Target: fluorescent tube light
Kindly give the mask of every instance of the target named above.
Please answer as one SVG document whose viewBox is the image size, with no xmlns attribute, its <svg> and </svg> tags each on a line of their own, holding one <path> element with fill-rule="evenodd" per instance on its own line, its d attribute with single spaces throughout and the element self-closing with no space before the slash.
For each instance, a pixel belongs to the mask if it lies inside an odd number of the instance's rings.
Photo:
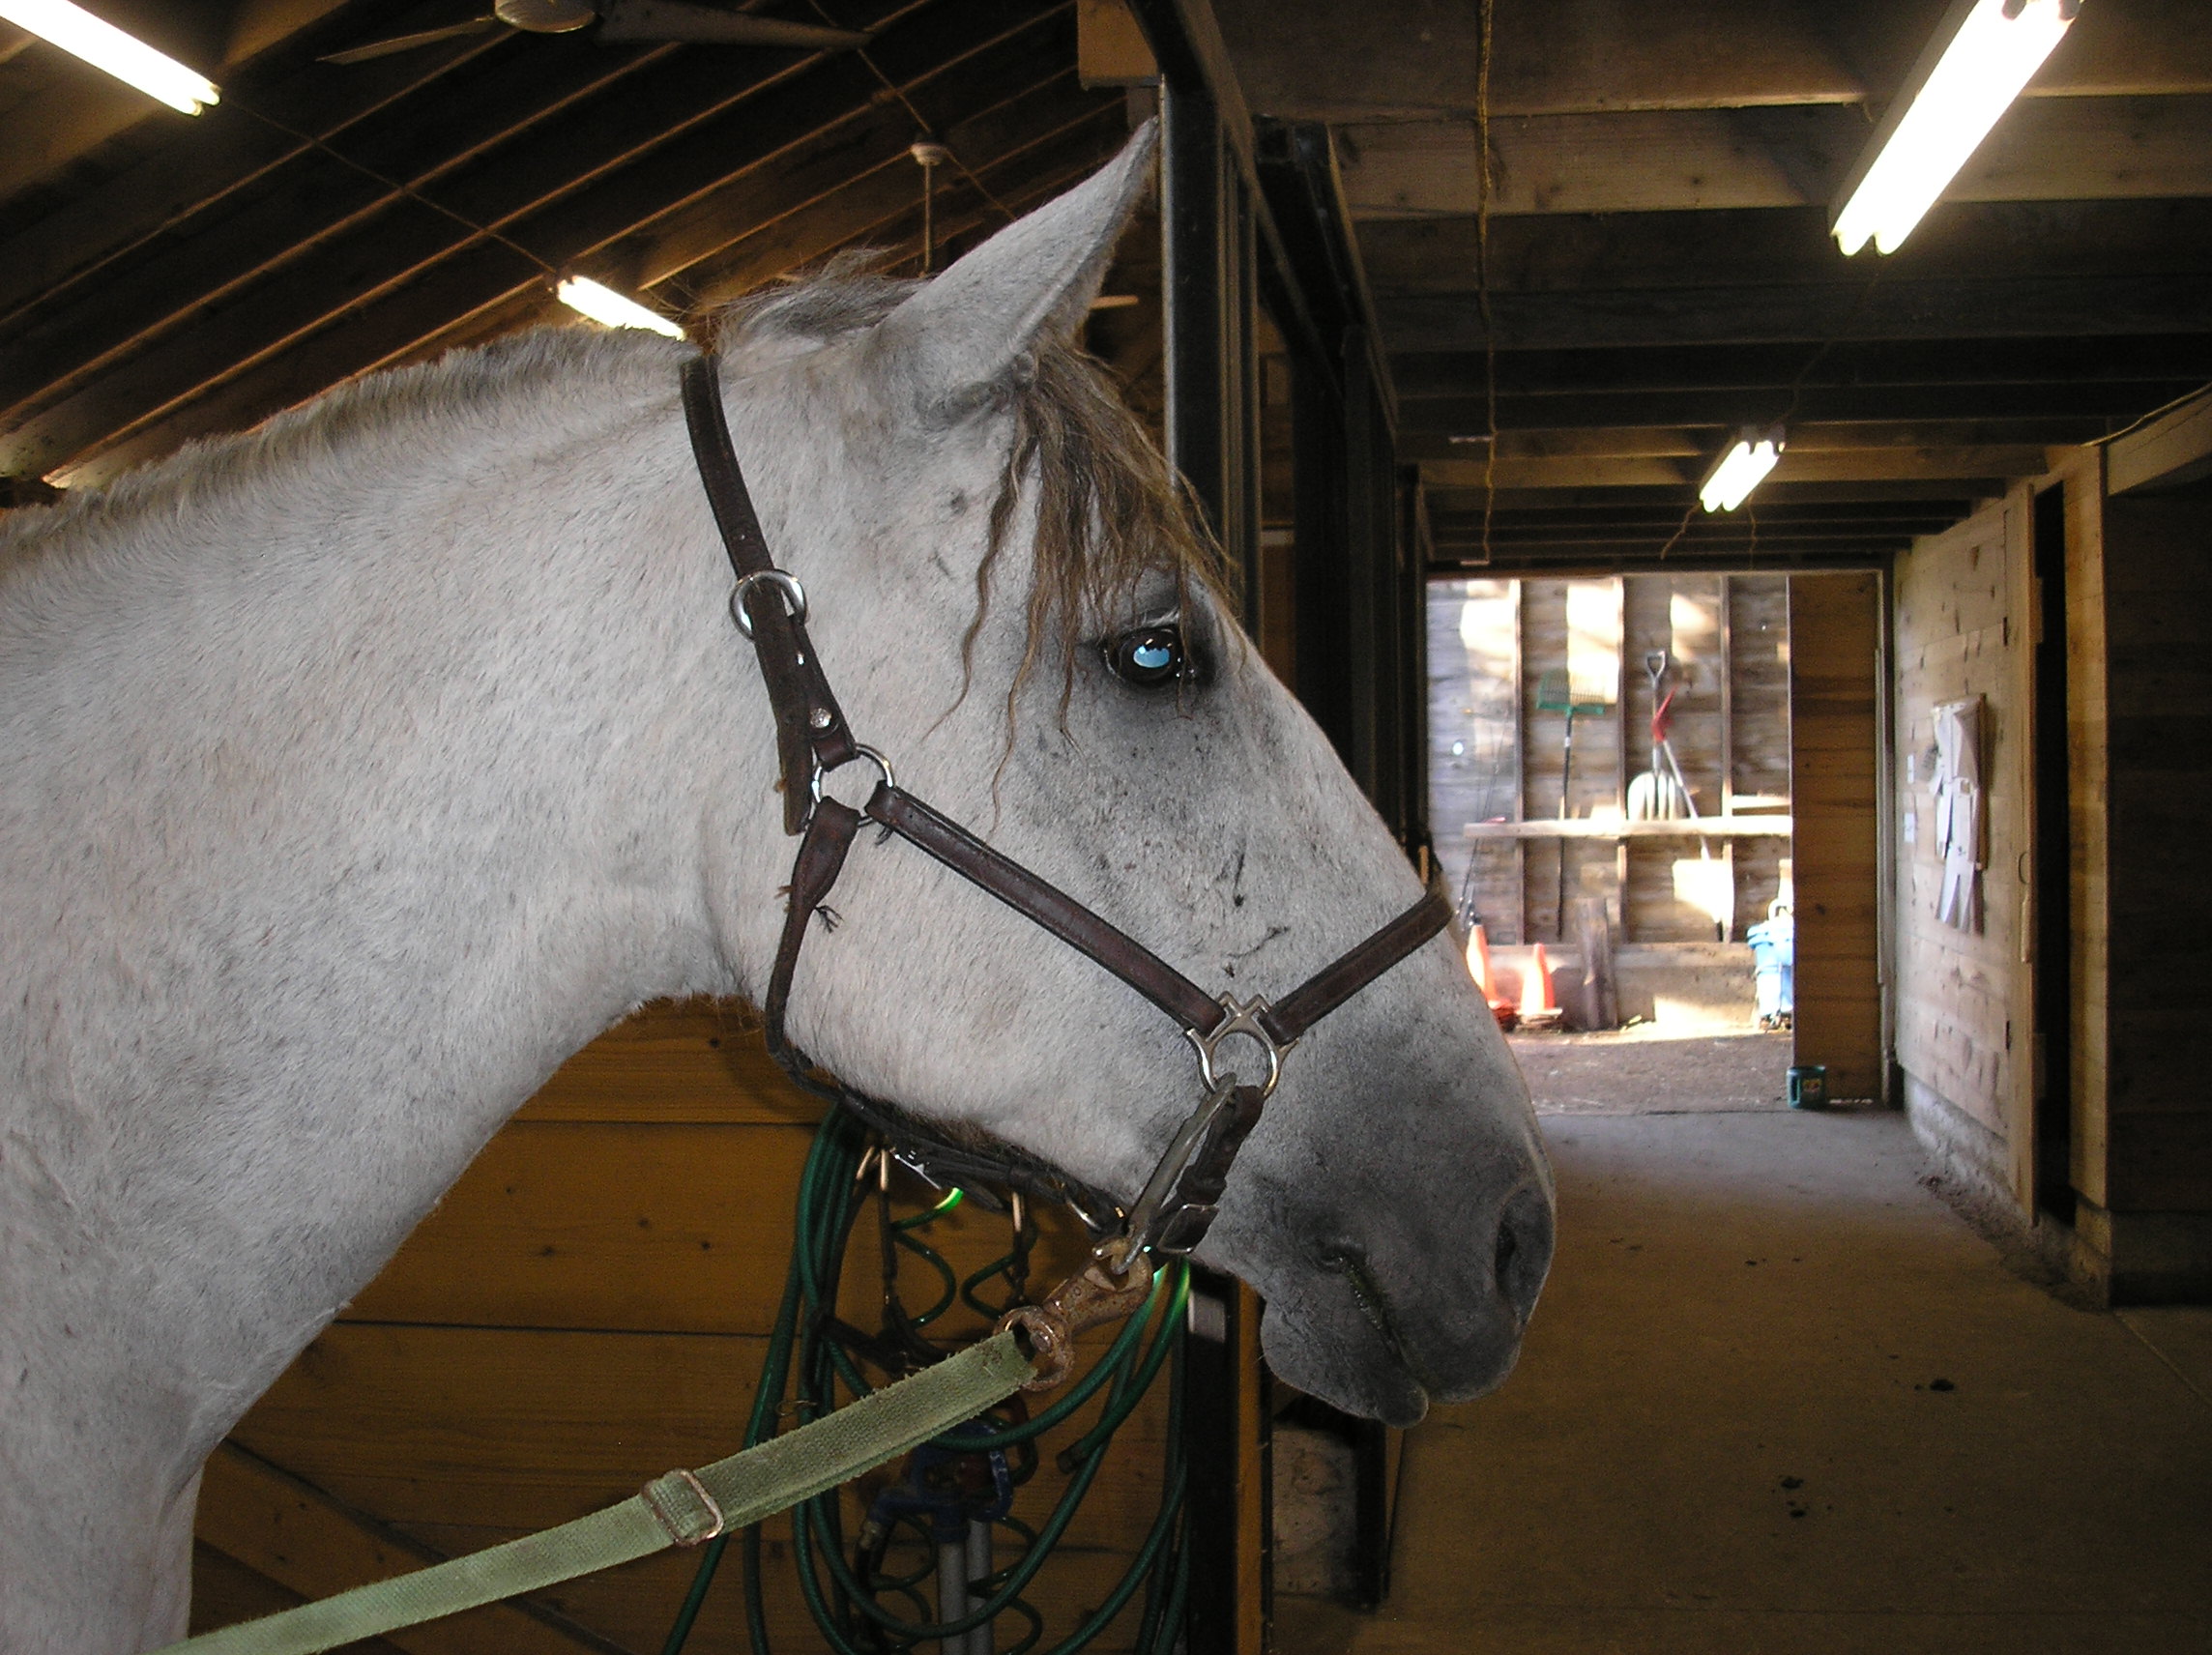
<svg viewBox="0 0 2212 1655">
<path fill-rule="evenodd" d="M 203 76 L 67 0 L 0 0 L 0 17 L 77 57 L 185 114 L 195 115 L 218 102 L 218 88 Z"/>
<path fill-rule="evenodd" d="M 1855 254 L 1871 238 L 1883 255 L 1895 251 L 1947 187 L 2066 33 L 2081 0 L 1956 0 L 1848 180 L 1831 228 L 1845 255 Z"/>
<path fill-rule="evenodd" d="M 556 291 L 561 302 L 584 315 L 606 326 L 649 330 L 679 340 L 684 337 L 683 330 L 675 323 L 632 300 L 586 277 L 570 276 L 559 281 Z"/>
<path fill-rule="evenodd" d="M 1775 466 L 1785 444 L 1783 430 L 1779 425 L 1765 428 L 1744 426 L 1738 438 L 1710 470 L 1700 487 L 1700 501 L 1706 512 L 1734 511 Z"/>
</svg>

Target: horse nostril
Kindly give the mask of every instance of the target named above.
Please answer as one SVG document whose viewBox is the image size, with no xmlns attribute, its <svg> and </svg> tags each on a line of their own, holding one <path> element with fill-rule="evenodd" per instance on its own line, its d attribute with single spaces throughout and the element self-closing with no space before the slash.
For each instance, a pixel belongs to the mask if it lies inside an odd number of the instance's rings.
<svg viewBox="0 0 2212 1655">
<path fill-rule="evenodd" d="M 1532 1312 L 1549 1268 L 1553 1235 L 1550 1206 L 1538 1190 L 1525 1187 L 1508 1199 L 1500 1214 L 1494 1254 L 1495 1278 L 1500 1293 L 1512 1307 L 1518 1321 L 1525 1323 Z"/>
</svg>

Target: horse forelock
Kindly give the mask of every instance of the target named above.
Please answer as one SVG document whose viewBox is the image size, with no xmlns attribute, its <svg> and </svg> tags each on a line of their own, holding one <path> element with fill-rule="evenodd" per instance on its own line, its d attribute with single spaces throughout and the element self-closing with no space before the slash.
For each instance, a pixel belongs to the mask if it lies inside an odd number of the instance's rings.
<svg viewBox="0 0 2212 1655">
<path fill-rule="evenodd" d="M 1109 368 L 1064 336 L 1042 339 L 995 405 L 1010 416 L 1011 436 L 989 521 L 989 541 L 976 574 L 976 609 L 962 644 L 964 684 L 973 679 L 975 646 L 990 614 L 995 577 L 1008 545 L 1018 538 L 1027 504 L 1034 511 L 1024 653 L 1007 692 L 1009 723 L 1023 688 L 1048 660 L 1060 665 L 1062 714 L 1072 692 L 1076 645 L 1092 620 L 1124 605 L 1148 577 L 1168 575 L 1184 602 L 1193 591 L 1226 596 L 1232 583 L 1227 560 L 1193 520 L 1151 436 L 1127 405 Z M 726 353 L 741 362 L 749 350 L 772 356 L 780 343 L 828 344 L 870 331 L 924 283 L 881 275 L 876 254 L 843 254 L 808 276 L 746 296 L 716 314 L 714 334 Z"/>
</svg>

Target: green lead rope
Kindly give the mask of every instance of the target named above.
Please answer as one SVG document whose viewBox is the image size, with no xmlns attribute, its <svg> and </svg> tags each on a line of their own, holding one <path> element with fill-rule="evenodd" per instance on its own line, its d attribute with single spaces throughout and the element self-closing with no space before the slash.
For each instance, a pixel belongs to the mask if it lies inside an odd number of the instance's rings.
<svg viewBox="0 0 2212 1655">
<path fill-rule="evenodd" d="M 666 1549 L 745 1527 L 837 1486 L 973 1418 L 1011 1395 L 1033 1373 L 1032 1365 L 1009 1333 L 1003 1333 L 813 1422 L 691 1472 L 671 1471 L 626 1501 L 570 1523 L 431 1567 L 167 1646 L 153 1655 L 306 1655 L 549 1586 Z"/>
</svg>

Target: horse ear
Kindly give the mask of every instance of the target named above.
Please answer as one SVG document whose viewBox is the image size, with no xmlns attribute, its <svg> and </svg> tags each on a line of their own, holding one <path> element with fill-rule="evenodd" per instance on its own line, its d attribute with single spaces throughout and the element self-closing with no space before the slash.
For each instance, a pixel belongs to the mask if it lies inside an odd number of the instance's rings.
<svg viewBox="0 0 2212 1655">
<path fill-rule="evenodd" d="M 985 400 L 1045 338 L 1072 336 L 1096 297 L 1121 232 L 1150 179 L 1157 126 L 1155 118 L 1137 131 L 1115 160 L 1088 181 L 1010 225 L 946 270 L 884 319 L 877 336 L 903 373 L 913 377 L 922 408 L 934 412 L 956 411 Z"/>
</svg>

